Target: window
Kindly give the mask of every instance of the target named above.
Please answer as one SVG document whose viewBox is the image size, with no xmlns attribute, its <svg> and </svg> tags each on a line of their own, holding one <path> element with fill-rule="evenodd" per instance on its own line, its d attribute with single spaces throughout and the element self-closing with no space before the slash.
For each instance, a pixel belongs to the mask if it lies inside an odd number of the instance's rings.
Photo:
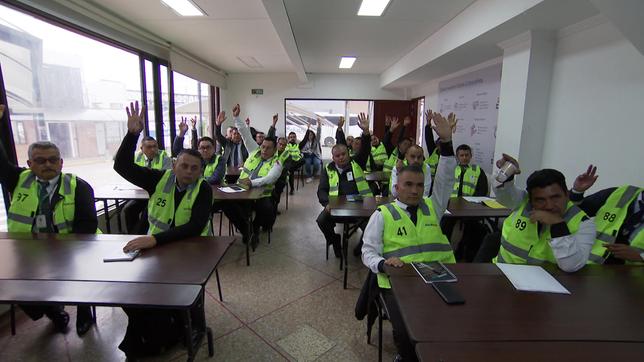
<svg viewBox="0 0 644 362">
<path fill-rule="evenodd" d="M 12 121 L 14 139 L 20 166 L 26 164 L 28 144 L 36 141 L 47 140 L 57 144 L 65 160 L 64 171 L 77 174 L 95 187 L 103 185 L 124 182 L 112 169 L 113 158 L 127 129 L 124 106 L 140 98 L 140 82 L 139 59 L 137 55 L 48 23 L 7 7 L 0 5 L 0 58 Z"/>
<path fill-rule="evenodd" d="M 309 122 L 314 124 L 311 129 L 315 132 L 316 128 L 317 118 L 322 119 L 321 140 L 323 159 L 331 159 L 331 149 L 335 142 L 335 136 L 338 123 L 340 117 L 345 117 L 345 123 L 344 130 L 345 136 L 350 136 L 358 137 L 363 133 L 358 125 L 358 115 L 361 111 L 369 115 L 372 113 L 373 106 L 371 101 L 320 100 L 302 100 L 286 99 L 286 134 L 296 132 L 298 141 L 302 140 L 306 132 Z"/>
<path fill-rule="evenodd" d="M 210 116 L 210 107 L 209 86 L 179 73 L 174 72 L 173 84 L 174 86 L 174 97 L 176 132 L 179 133 L 179 124 L 182 118 L 187 118 L 189 129 L 191 125 L 190 119 L 197 119 L 197 129 L 198 137 L 211 136 L 209 124 Z M 190 129 L 186 134 L 184 141 L 184 148 L 190 148 L 192 140 Z"/>
</svg>

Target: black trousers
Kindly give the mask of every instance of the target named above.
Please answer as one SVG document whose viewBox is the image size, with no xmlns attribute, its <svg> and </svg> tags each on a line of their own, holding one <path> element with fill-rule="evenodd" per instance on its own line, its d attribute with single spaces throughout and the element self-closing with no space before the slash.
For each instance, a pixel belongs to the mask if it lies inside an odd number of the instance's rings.
<svg viewBox="0 0 644 362">
<path fill-rule="evenodd" d="M 295 172 L 297 170 L 304 165 L 305 162 L 303 157 L 301 159 L 297 161 L 293 161 L 288 169 L 289 179 L 289 184 L 290 190 L 294 190 Z"/>
<path fill-rule="evenodd" d="M 58 313 L 64 310 L 64 305 L 18 305 L 23 311 L 26 315 L 30 317 L 34 321 L 39 319 L 46 315 Z M 82 321 L 92 318 L 91 307 L 86 305 L 78 305 L 77 308 L 77 321 Z"/>
<path fill-rule="evenodd" d="M 148 230 L 149 226 L 147 219 L 147 211 L 148 201 L 144 200 L 131 200 L 133 201 L 128 201 L 123 210 L 125 217 L 125 221 L 128 234 L 146 234 Z"/>
<path fill-rule="evenodd" d="M 225 202 L 221 203 L 221 207 L 227 217 L 244 236 L 248 236 L 251 230 L 248 222 L 249 216 L 252 211 L 255 211 L 255 217 L 252 223 L 253 231 L 258 232 L 260 227 L 271 228 L 274 224 L 276 215 L 273 200 L 271 197 L 265 197 L 263 198 L 249 202 Z"/>
<path fill-rule="evenodd" d="M 394 343 L 399 353 L 405 362 L 410 361 L 418 361 L 415 351 L 415 346 L 411 341 L 408 334 L 397 303 L 390 289 L 381 288 L 380 293 L 383 297 L 388 314 L 389 319 L 392 325 Z"/>
<path fill-rule="evenodd" d="M 336 223 L 334 219 L 328 211 L 322 210 L 318 216 L 316 221 L 325 238 L 328 245 L 332 244 L 336 240 L 341 241 L 341 235 L 335 233 L 335 229 Z M 368 221 L 364 221 L 360 226 L 360 228 L 364 233 L 364 230 Z M 362 237 L 360 240 L 360 246 L 362 243 Z"/>
<path fill-rule="evenodd" d="M 183 325 L 181 317 L 178 311 L 164 309 L 134 308 L 122 308 L 128 317 L 128 323 L 125 335 L 118 348 L 124 352 L 128 358 L 150 356 L 159 354 L 170 348 L 182 339 L 184 335 Z"/>
</svg>

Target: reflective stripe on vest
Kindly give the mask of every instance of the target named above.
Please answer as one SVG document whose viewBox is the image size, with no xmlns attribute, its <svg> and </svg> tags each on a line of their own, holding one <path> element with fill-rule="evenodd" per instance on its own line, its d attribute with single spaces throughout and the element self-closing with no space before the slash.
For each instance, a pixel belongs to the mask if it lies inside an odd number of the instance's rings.
<svg viewBox="0 0 644 362">
<path fill-rule="evenodd" d="M 379 144 L 376 148 L 372 147 L 371 150 L 371 155 L 375 163 L 379 165 L 383 165 L 387 159 L 388 159 L 386 150 L 383 144 L 379 142 Z"/>
<path fill-rule="evenodd" d="M 180 226 L 185 224 L 190 220 L 194 203 L 198 195 L 202 182 L 205 182 L 203 178 L 199 178 L 197 182 L 189 185 L 175 212 L 175 202 L 174 198 L 176 181 L 176 177 L 171 170 L 166 170 L 164 174 L 157 184 L 154 192 L 151 196 L 148 203 L 148 221 L 150 225 L 148 231 L 148 235 L 157 234 L 170 228 L 174 221 L 174 226 Z M 209 221 L 201 232 L 202 236 L 209 235 L 211 229 Z"/>
<path fill-rule="evenodd" d="M 466 168 L 465 174 L 463 178 L 462 196 L 470 196 L 474 195 L 479 178 L 481 174 L 481 168 L 476 165 L 471 165 Z M 455 181 L 452 193 L 452 197 L 458 196 L 458 192 L 460 180 L 462 169 L 462 167 L 458 166 L 455 169 Z"/>
<path fill-rule="evenodd" d="M 211 177 L 214 173 L 220 161 L 220 155 L 215 155 L 215 161 L 205 165 L 203 176 L 206 178 Z"/>
<path fill-rule="evenodd" d="M 595 216 L 596 238 L 589 258 L 593 263 L 602 264 L 606 261 L 607 251 L 603 244 L 606 243 L 614 243 L 628 213 L 629 206 L 637 199 L 639 195 L 644 189 L 629 185 L 623 185 L 612 192 Z M 633 247 L 637 247 L 644 248 L 644 235 L 640 230 L 635 230 L 630 236 L 629 244 Z"/>
<path fill-rule="evenodd" d="M 34 222 L 39 205 L 39 185 L 36 181 L 36 176 L 29 170 L 25 170 L 20 173 L 17 185 L 12 193 L 11 203 L 7 217 L 8 219 L 8 232 L 32 232 Z M 77 182 L 76 175 L 61 173 L 58 190 L 59 198 L 51 197 L 56 204 L 52 205 L 53 223 L 58 233 L 68 233 L 72 232 L 75 209 L 75 193 Z"/>
<path fill-rule="evenodd" d="M 296 144 L 292 144 L 288 143 L 285 150 L 289 153 L 292 160 L 295 161 L 299 161 L 302 157 L 301 152 L 298 145 Z"/>
<path fill-rule="evenodd" d="M 352 170 L 354 181 L 357 187 L 358 193 L 363 196 L 373 196 L 370 189 L 368 184 L 365 179 L 362 169 L 355 161 L 351 161 Z M 329 163 L 327 166 L 327 171 L 329 182 L 329 196 L 339 196 L 339 175 L 337 171 L 333 165 L 333 163 Z"/>
<path fill-rule="evenodd" d="M 530 221 L 529 214 L 532 208 L 526 196 L 523 201 L 503 223 L 501 245 L 497 256 L 492 262 L 499 262 L 517 264 L 541 264 L 545 262 L 557 263 L 549 243 L 551 239 L 550 227 L 546 225 L 542 225 L 541 234 L 538 230 L 538 224 Z M 571 234 L 577 232 L 582 219 L 586 214 L 571 202 L 568 202 L 566 211 L 563 217 Z"/>
<path fill-rule="evenodd" d="M 455 263 L 453 251 L 449 242 L 441 230 L 430 198 L 424 198 L 418 206 L 416 224 L 414 225 L 407 213 L 394 202 L 379 206 L 383 219 L 383 255 L 385 259 L 391 257 L 399 257 L 404 263 L 438 261 L 449 263 Z M 389 278 L 384 274 L 378 273 L 378 285 L 382 288 L 390 288 Z"/>
<path fill-rule="evenodd" d="M 150 169 L 163 170 L 164 160 L 168 157 L 167 153 L 163 150 L 159 150 L 158 154 L 152 161 Z M 142 167 L 147 167 L 146 156 L 141 152 L 137 152 L 135 159 L 135 164 L 136 164 Z"/>
<path fill-rule="evenodd" d="M 435 148 L 431 155 L 424 161 L 425 163 L 426 164 L 430 166 L 431 174 L 432 178 L 436 177 L 435 176 L 440 157 L 439 154 L 438 148 Z"/>
<path fill-rule="evenodd" d="M 397 147 L 396 147 L 391 154 L 388 159 L 384 162 L 383 167 L 383 171 L 388 172 L 392 172 L 392 171 L 396 164 L 398 156 L 398 151 Z"/>
<path fill-rule="evenodd" d="M 261 162 L 261 150 L 258 148 L 250 154 L 248 158 L 245 162 L 242 169 L 239 179 L 249 178 L 252 173 L 255 169 Z M 257 174 L 258 177 L 265 177 L 270 171 L 273 167 L 275 163 L 278 159 L 276 154 L 270 159 L 264 161 L 261 168 Z M 262 197 L 267 197 L 272 195 L 272 191 L 274 187 L 274 183 L 272 184 L 268 184 L 264 186 L 264 192 L 262 193 Z"/>
</svg>

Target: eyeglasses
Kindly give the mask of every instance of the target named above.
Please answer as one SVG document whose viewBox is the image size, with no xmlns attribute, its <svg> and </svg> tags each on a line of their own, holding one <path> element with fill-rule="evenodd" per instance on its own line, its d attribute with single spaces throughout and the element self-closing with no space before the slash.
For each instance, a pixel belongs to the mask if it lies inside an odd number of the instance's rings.
<svg viewBox="0 0 644 362">
<path fill-rule="evenodd" d="M 53 156 L 48 158 L 40 157 L 32 159 L 31 161 L 39 165 L 43 165 L 48 162 L 51 164 L 57 164 L 60 162 L 61 158 L 56 156 Z"/>
</svg>

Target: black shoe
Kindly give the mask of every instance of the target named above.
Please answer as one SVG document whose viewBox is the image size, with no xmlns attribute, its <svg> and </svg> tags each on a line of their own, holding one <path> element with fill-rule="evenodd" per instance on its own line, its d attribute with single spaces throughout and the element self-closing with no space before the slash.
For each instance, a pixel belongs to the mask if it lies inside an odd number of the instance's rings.
<svg viewBox="0 0 644 362">
<path fill-rule="evenodd" d="M 255 251 L 259 243 L 259 230 L 256 232 L 254 232 L 251 238 L 251 247 L 253 252 Z"/>
<path fill-rule="evenodd" d="M 248 244 L 249 240 L 249 236 L 248 234 L 244 234 L 243 236 L 242 234 L 242 242 L 244 245 Z"/>
<path fill-rule="evenodd" d="M 68 329 L 67 328 L 69 321 L 69 317 L 68 313 L 63 310 L 58 310 L 49 312 L 45 315 L 53 322 L 56 332 L 62 333 L 66 333 Z"/>
<path fill-rule="evenodd" d="M 275 213 L 278 215 L 281 215 L 281 212 L 279 210 Z"/>
<path fill-rule="evenodd" d="M 292 195 L 290 196 L 294 195 L 294 191 L 292 188 L 289 193 L 289 195 Z"/>
<path fill-rule="evenodd" d="M 78 310 L 76 320 L 76 329 L 78 336 L 82 336 L 89 331 L 89 330 L 95 322 L 91 313 L 91 307 L 78 307 Z"/>
</svg>

